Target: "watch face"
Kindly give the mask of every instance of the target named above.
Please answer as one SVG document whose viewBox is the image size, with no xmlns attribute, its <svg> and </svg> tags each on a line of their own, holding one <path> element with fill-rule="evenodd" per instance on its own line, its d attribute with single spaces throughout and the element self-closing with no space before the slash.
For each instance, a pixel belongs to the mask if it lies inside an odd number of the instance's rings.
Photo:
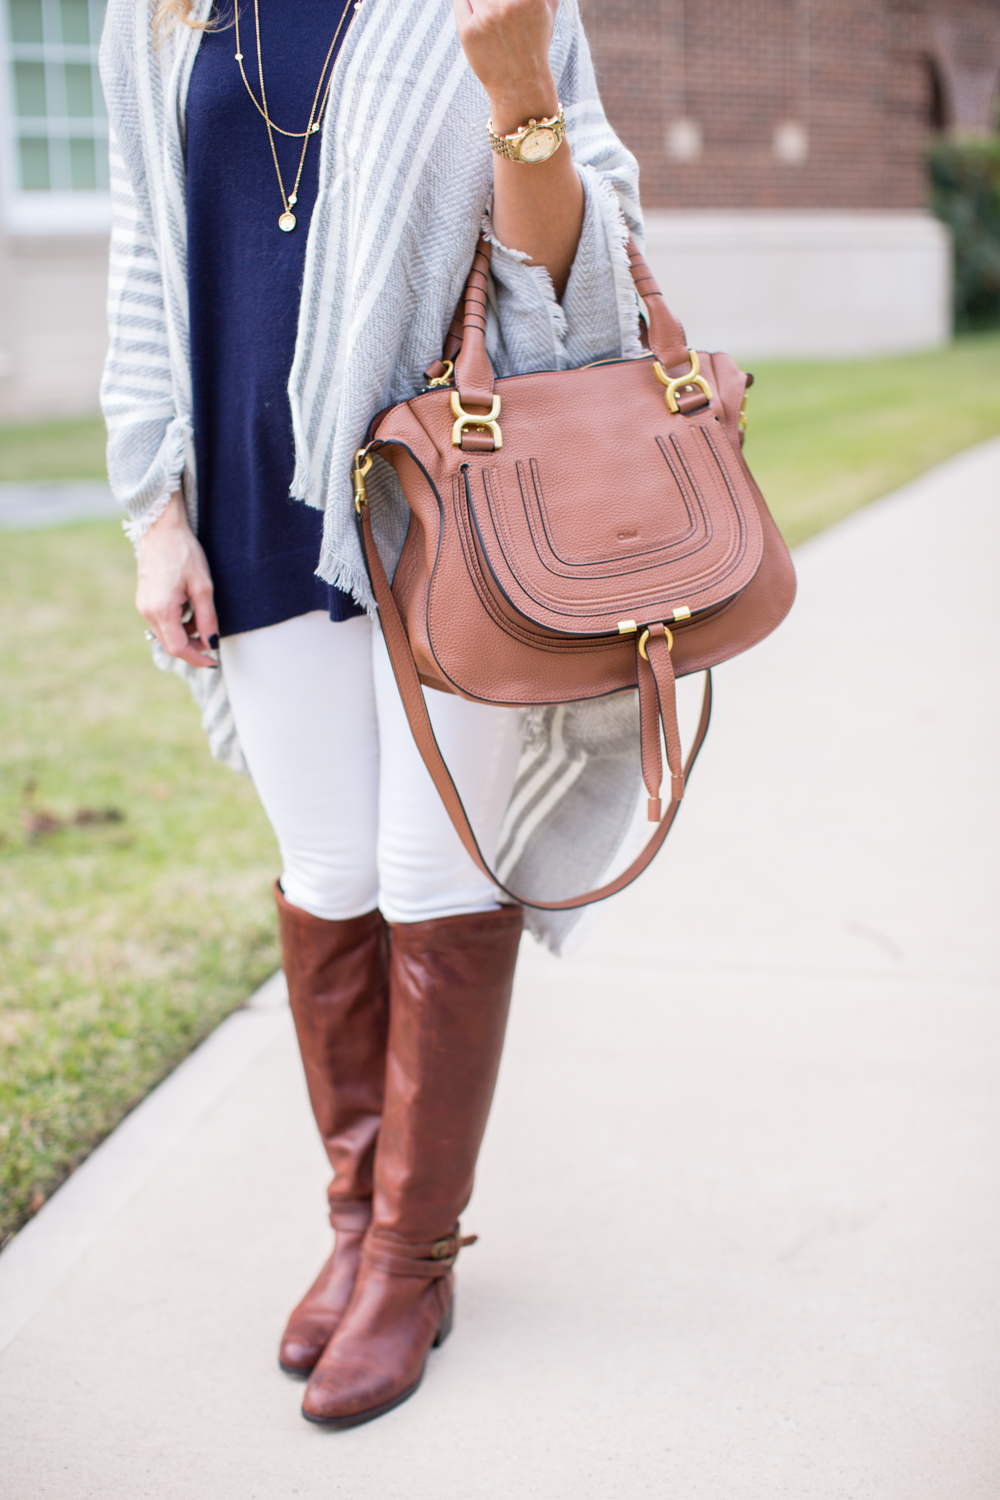
<svg viewBox="0 0 1000 1500">
<path fill-rule="evenodd" d="M 530 130 L 521 140 L 519 153 L 523 161 L 531 163 L 544 161 L 552 155 L 557 148 L 559 143 L 556 133 L 551 127 L 539 126 Z"/>
</svg>

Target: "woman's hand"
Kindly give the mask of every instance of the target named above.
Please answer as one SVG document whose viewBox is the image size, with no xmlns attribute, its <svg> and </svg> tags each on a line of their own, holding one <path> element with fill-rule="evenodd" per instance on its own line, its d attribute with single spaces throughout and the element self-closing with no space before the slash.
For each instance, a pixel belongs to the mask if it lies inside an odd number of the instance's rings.
<svg viewBox="0 0 1000 1500">
<path fill-rule="evenodd" d="M 205 650 L 218 636 L 212 581 L 204 552 L 189 526 L 182 496 L 175 492 L 164 512 L 141 539 L 138 550 L 137 608 L 167 653 L 198 667 L 217 667 L 218 661 Z M 189 601 L 193 609 L 193 619 L 182 624 L 182 616 Z"/>
<path fill-rule="evenodd" d="M 549 63 L 549 52 L 559 0 L 452 0 L 460 39 L 470 65 L 490 97 L 494 129 L 499 133 L 511 133 L 530 118 L 549 117 L 557 108 L 555 86 Z M 530 113 L 522 114 L 526 105 Z"/>
<path fill-rule="evenodd" d="M 550 118 L 558 112 L 559 102 L 548 56 L 559 0 L 452 0 L 459 36 L 470 65 L 488 93 L 494 131 L 509 135 L 533 118 Z M 494 153 L 494 231 L 502 244 L 527 253 L 532 263 L 546 265 L 558 295 L 563 293 L 576 252 L 583 218 L 583 189 L 566 141 L 543 163 L 516 163 Z"/>
</svg>

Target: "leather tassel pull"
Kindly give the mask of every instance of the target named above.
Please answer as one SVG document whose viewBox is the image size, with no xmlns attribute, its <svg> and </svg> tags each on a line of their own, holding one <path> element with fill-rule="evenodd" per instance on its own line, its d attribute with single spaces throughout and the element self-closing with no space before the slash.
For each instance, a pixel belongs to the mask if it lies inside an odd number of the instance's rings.
<svg viewBox="0 0 1000 1500">
<path fill-rule="evenodd" d="M 683 758 L 677 720 L 675 681 L 671 652 L 673 643 L 672 633 L 661 623 L 649 626 L 645 644 L 649 666 L 655 685 L 666 749 L 667 768 L 670 776 L 670 802 L 680 802 L 684 794 Z"/>
<path fill-rule="evenodd" d="M 662 820 L 661 790 L 662 770 L 659 705 L 656 682 L 649 661 L 637 649 L 636 656 L 637 683 L 639 692 L 641 755 L 642 774 L 648 799 L 648 821 L 658 823 Z"/>
</svg>

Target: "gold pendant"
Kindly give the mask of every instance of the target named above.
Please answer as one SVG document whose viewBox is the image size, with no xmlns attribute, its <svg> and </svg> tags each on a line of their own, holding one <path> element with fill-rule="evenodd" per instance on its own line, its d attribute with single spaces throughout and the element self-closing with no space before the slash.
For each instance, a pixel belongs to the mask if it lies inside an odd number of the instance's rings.
<svg viewBox="0 0 1000 1500">
<path fill-rule="evenodd" d="M 288 211 L 284 211 L 279 218 L 278 223 L 279 228 L 285 232 L 291 232 L 296 226 L 296 220 L 295 215 Z"/>
</svg>

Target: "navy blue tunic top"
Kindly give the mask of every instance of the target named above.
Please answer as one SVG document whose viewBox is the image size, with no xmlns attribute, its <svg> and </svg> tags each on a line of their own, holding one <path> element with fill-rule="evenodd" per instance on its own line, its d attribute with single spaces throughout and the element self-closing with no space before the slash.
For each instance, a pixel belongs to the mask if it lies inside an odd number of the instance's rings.
<svg viewBox="0 0 1000 1500">
<path fill-rule="evenodd" d="M 204 34 L 196 56 L 187 101 L 188 280 L 191 326 L 194 430 L 199 496 L 198 533 L 212 572 L 221 635 L 261 628 L 318 609 L 328 609 L 333 621 L 361 613 L 350 597 L 315 577 L 322 532 L 322 514 L 289 497 L 294 464 L 291 419 L 286 389 L 293 356 L 308 226 L 317 191 L 320 135 L 311 136 L 294 209 L 297 227 L 288 234 L 277 227 L 283 206 L 265 123 L 248 95 L 236 61 L 235 29 L 230 24 Z M 258 0 L 265 84 L 270 117 L 286 130 L 304 130 L 324 59 L 345 6 L 344 0 Z M 247 77 L 259 98 L 253 4 L 243 2 L 240 14 L 241 45 Z M 303 141 L 274 134 L 286 194 L 291 195 Z"/>
</svg>

